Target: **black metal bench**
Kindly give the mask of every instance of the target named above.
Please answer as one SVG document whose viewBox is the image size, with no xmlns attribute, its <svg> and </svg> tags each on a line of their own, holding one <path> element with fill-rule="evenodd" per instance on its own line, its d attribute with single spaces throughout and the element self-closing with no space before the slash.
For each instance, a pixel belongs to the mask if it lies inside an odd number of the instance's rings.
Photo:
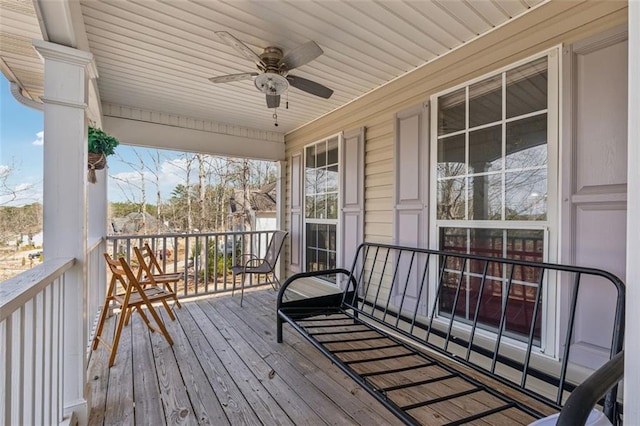
<svg viewBox="0 0 640 426">
<path fill-rule="evenodd" d="M 351 271 L 343 269 L 302 273 L 290 277 L 280 289 L 277 305 L 277 340 L 282 343 L 284 322 L 289 324 L 406 424 L 460 424 L 478 421 L 482 424 L 526 424 L 560 411 L 559 424 L 583 424 L 597 403 L 614 426 L 619 423 L 623 406 L 617 401 L 617 385 L 623 374 L 624 283 L 612 274 L 598 269 L 445 252 L 364 242 L 359 248 Z M 576 313 L 581 311 L 581 299 L 594 286 L 607 286 L 615 295 L 612 308 L 610 360 L 592 374 L 572 361 L 571 350 L 576 322 Z M 298 284 L 322 276 L 337 280 L 345 290 L 311 297 L 294 296 L 293 288 Z M 557 294 L 565 294 L 556 302 L 563 307 L 553 309 L 562 320 L 555 328 L 561 337 L 553 338 L 560 348 L 545 351 L 543 347 L 549 340 L 542 323 L 550 318 L 546 309 Z"/>
</svg>

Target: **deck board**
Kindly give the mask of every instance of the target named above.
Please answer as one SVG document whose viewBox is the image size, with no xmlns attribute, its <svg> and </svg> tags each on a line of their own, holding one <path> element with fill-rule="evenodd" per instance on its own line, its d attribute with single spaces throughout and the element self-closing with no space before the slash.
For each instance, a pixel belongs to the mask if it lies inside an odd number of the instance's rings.
<svg viewBox="0 0 640 426">
<path fill-rule="evenodd" d="M 132 352 L 134 387 L 135 415 L 135 422 L 141 424 L 145 422 L 151 424 L 160 424 L 164 422 L 164 411 L 160 399 L 155 397 L 160 392 L 156 375 L 154 357 L 152 349 L 149 329 L 144 323 L 138 315 L 132 315 L 133 334 L 136 339 L 140 339 L 145 344 L 137 344 L 132 346 Z"/>
<path fill-rule="evenodd" d="M 182 301 L 183 309 L 175 309 L 176 321 L 171 321 L 163 309 L 158 309 L 175 343 L 171 347 L 159 332 L 151 333 L 136 313 L 124 331 L 115 364 L 111 369 L 107 368 L 108 349 L 102 344 L 92 354 L 87 375 L 91 397 L 90 425 L 131 424 L 175 424 L 310 425 L 329 424 L 352 425 L 397 425 L 401 422 L 299 334 L 285 325 L 283 345 L 276 342 L 275 293 L 269 287 L 245 292 L 244 307 L 239 307 L 239 296 L 221 295 Z M 478 393 L 457 400 L 434 404 L 431 410 L 415 410 L 416 417 L 426 424 L 442 424 L 457 418 L 469 408 L 495 407 L 501 403 L 489 395 Z M 445 370 L 432 366 L 407 374 L 372 376 L 371 380 L 382 387 L 446 374 Z M 404 393 L 402 397 L 408 403 L 460 389 L 455 380 L 447 380 L 438 388 L 417 388 Z M 407 357 L 401 359 L 355 364 L 372 372 L 423 361 Z M 475 424 L 499 424 L 524 423 L 520 412 L 507 410 Z M 367 347 L 375 348 L 390 344 L 388 339 L 331 344 L 334 350 Z M 380 348 L 369 352 L 367 356 L 405 352 L 403 348 Z M 117 314 L 108 320 L 104 335 L 112 337 Z M 371 332 L 339 335 L 345 339 L 357 335 L 372 336 Z M 342 359 L 354 359 L 354 352 L 343 352 Z"/>
<path fill-rule="evenodd" d="M 160 333 L 150 333 L 137 314 L 133 314 L 131 324 L 124 328 L 115 364 L 111 369 L 107 368 L 108 350 L 104 345 L 92 352 L 87 375 L 91 394 L 90 425 L 131 424 L 244 424 L 295 425 L 343 424 L 347 425 L 398 424 L 396 419 L 312 347 L 287 330 L 287 340 L 301 347 L 296 349 L 289 343 L 279 344 L 275 343 L 275 292 L 269 287 L 260 290 L 246 291 L 244 308 L 239 307 L 239 296 L 225 295 L 182 301 L 183 309 L 175 309 L 177 320 L 171 322 L 163 309 L 158 309 L 175 343 L 171 347 Z M 104 334 L 110 341 L 118 315 L 108 318 Z"/>
</svg>

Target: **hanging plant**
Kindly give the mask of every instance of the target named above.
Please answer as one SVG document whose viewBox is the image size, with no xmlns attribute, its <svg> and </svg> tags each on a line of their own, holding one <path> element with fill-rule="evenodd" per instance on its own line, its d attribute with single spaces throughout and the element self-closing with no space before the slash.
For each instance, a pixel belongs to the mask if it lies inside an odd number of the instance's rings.
<svg viewBox="0 0 640 426">
<path fill-rule="evenodd" d="M 91 184 L 96 182 L 96 177 L 95 170 L 102 170 L 106 165 L 106 157 L 115 153 L 115 147 L 119 146 L 119 141 L 114 137 L 109 135 L 100 129 L 90 126 L 89 125 L 88 132 L 88 180 Z"/>
</svg>

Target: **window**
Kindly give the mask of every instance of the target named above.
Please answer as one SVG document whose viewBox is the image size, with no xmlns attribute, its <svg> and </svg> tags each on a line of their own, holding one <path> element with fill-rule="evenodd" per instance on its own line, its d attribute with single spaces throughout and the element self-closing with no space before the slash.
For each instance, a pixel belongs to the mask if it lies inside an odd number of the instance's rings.
<svg viewBox="0 0 640 426">
<path fill-rule="evenodd" d="M 433 200 L 436 231 L 432 234 L 441 250 L 543 262 L 548 258 L 548 229 L 553 223 L 553 186 L 557 179 L 554 164 L 557 97 L 551 93 L 557 85 L 556 66 L 551 64 L 556 58 L 550 54 L 434 97 L 432 144 L 434 176 Z M 523 268 L 516 268 L 509 294 L 505 294 L 510 271 L 490 267 L 491 278 L 480 295 L 478 272 L 471 261 L 463 278 L 463 290 L 454 309 L 452 302 L 460 277 L 450 270 L 446 278 L 447 285 L 438 302 L 441 315 L 453 314 L 462 322 L 472 321 L 477 301 L 480 297 L 479 325 L 488 330 L 496 330 L 502 310 L 507 309 L 505 332 L 516 338 L 528 334 L 536 292 L 534 286 L 537 280 L 534 273 Z M 543 313 L 538 311 L 534 334 L 540 343 L 543 332 Z"/>
<path fill-rule="evenodd" d="M 339 137 L 337 136 L 310 145 L 305 148 L 304 169 L 305 190 L 304 223 L 305 237 L 305 271 L 312 271 L 335 268 L 337 264 L 338 231 L 339 179 Z"/>
</svg>

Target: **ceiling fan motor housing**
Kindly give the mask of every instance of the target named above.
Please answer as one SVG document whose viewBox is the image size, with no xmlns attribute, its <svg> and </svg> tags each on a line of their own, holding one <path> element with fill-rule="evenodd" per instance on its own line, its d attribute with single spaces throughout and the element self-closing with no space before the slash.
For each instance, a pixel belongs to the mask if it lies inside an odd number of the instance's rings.
<svg viewBox="0 0 640 426">
<path fill-rule="evenodd" d="M 274 96 L 276 95 L 280 95 L 286 91 L 289 87 L 289 83 L 285 77 L 279 74 L 271 72 L 266 72 L 257 76 L 254 81 L 256 88 L 265 94 Z"/>
</svg>

